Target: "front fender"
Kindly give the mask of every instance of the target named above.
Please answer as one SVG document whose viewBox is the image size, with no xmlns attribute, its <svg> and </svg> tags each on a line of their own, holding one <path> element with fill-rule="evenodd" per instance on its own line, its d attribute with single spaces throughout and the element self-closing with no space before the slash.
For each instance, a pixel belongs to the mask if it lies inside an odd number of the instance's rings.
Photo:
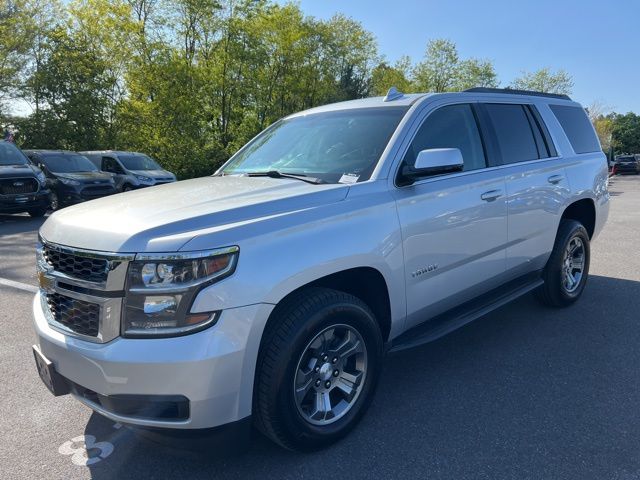
<svg viewBox="0 0 640 480">
<path fill-rule="evenodd" d="M 400 231 L 395 203 L 386 190 L 350 195 L 345 201 L 267 219 L 237 228 L 233 236 L 239 238 L 240 254 L 236 272 L 231 276 L 201 291 L 196 298 L 192 307 L 193 312 L 214 311 L 260 303 L 276 304 L 293 291 L 325 276 L 352 268 L 370 267 L 379 271 L 385 279 L 389 291 L 392 321 L 391 336 L 399 329 L 406 314 L 404 266 Z M 211 248 L 216 240 L 199 238 L 187 246 L 191 249 Z M 256 231 L 263 232 L 255 236 Z"/>
</svg>

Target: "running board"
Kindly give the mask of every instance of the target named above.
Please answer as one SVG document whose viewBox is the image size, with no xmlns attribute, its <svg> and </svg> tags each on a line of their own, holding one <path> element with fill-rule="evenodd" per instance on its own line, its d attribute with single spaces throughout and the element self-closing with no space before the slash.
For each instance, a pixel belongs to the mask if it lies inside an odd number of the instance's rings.
<svg viewBox="0 0 640 480">
<path fill-rule="evenodd" d="M 478 298 L 465 303 L 410 329 L 399 336 L 391 342 L 391 346 L 388 351 L 395 352 L 419 346 L 436 340 L 461 327 L 522 296 L 541 286 L 544 282 L 538 275 L 533 276 L 527 276 L 525 280 L 518 280 L 491 291 Z"/>
</svg>

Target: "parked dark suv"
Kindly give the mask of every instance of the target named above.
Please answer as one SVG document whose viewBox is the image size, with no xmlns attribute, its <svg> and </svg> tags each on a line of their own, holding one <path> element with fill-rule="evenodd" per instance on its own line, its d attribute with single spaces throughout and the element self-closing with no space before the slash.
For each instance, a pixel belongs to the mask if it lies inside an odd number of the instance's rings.
<svg viewBox="0 0 640 480">
<path fill-rule="evenodd" d="M 116 193 L 115 183 L 112 175 L 98 170 L 85 156 L 69 151 L 47 150 L 26 150 L 25 153 L 35 165 L 42 169 L 47 178 L 47 183 L 51 191 L 51 208 L 55 210 L 62 207 L 98 198 Z"/>
<path fill-rule="evenodd" d="M 625 173 L 640 174 L 640 160 L 637 155 L 622 155 L 615 158 L 615 169 L 616 173 L 620 174 Z"/>
<path fill-rule="evenodd" d="M 0 213 L 18 213 L 27 212 L 34 217 L 40 217 L 45 214 L 49 206 L 49 191 L 46 187 L 46 177 L 40 169 L 30 164 L 26 156 L 13 143 L 0 141 Z"/>
</svg>

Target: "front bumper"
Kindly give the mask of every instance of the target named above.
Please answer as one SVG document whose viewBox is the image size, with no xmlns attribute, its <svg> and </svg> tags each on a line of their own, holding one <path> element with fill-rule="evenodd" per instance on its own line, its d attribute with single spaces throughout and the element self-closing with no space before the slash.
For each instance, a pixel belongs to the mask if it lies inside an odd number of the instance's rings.
<svg viewBox="0 0 640 480">
<path fill-rule="evenodd" d="M 49 326 L 41 307 L 40 294 L 36 294 L 33 305 L 34 324 L 41 352 L 53 363 L 57 372 L 79 388 L 72 388 L 72 396 L 97 412 L 115 421 L 142 426 L 178 429 L 200 429 L 211 428 L 244 419 L 251 414 L 251 408 L 256 359 L 264 326 L 274 305 L 258 304 L 223 311 L 218 321 L 213 327 L 194 334 L 174 338 L 140 339 L 119 338 L 104 344 L 92 343 L 62 334 Z M 188 418 L 175 420 L 117 413 L 94 399 L 94 394 L 107 397 L 131 395 L 136 396 L 185 397 L 188 401 Z"/>
<path fill-rule="evenodd" d="M 60 205 L 68 206 L 88 201 L 117 193 L 115 186 L 106 186 L 94 187 L 90 185 L 82 185 L 77 187 L 71 186 L 58 187 L 56 193 L 58 196 L 58 200 Z"/>
<path fill-rule="evenodd" d="M 50 203 L 49 199 L 50 191 L 47 189 L 42 189 L 37 192 L 21 195 L 0 195 L 0 213 L 17 213 L 40 209 L 48 208 Z"/>
</svg>

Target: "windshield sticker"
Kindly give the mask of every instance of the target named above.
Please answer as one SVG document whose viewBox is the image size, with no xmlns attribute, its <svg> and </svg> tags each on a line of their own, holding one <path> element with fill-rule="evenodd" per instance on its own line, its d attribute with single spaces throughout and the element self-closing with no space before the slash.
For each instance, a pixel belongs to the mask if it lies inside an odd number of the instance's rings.
<svg viewBox="0 0 640 480">
<path fill-rule="evenodd" d="M 351 174 L 343 174 L 339 181 L 339 183 L 348 184 L 352 184 L 357 182 L 359 178 L 359 175 Z"/>
</svg>

